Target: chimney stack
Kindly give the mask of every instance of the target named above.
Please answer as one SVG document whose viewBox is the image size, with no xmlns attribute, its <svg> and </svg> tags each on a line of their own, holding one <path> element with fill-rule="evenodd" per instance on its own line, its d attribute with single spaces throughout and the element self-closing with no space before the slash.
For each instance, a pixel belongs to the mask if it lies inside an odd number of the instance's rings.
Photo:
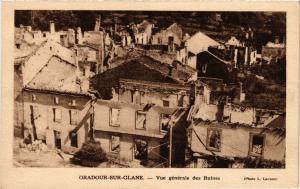
<svg viewBox="0 0 300 189">
<path fill-rule="evenodd" d="M 117 21 L 117 17 L 114 17 L 114 34 L 118 33 L 117 32 L 117 26 L 118 28 Z"/>
<path fill-rule="evenodd" d="M 94 30 L 95 31 L 100 31 L 101 23 L 101 16 L 99 15 L 96 19 Z"/>
<path fill-rule="evenodd" d="M 51 34 L 55 33 L 55 23 L 52 21 L 50 21 L 50 32 Z"/>
<path fill-rule="evenodd" d="M 81 44 L 83 43 L 83 39 L 82 32 L 80 27 L 77 27 L 76 37 L 77 43 L 78 44 L 82 45 Z"/>
</svg>

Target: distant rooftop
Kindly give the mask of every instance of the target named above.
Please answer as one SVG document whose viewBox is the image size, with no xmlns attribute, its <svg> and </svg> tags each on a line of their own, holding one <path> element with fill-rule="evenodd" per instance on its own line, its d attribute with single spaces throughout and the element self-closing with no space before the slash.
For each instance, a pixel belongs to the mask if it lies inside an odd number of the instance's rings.
<svg viewBox="0 0 300 189">
<path fill-rule="evenodd" d="M 279 48 L 285 48 L 285 44 L 283 43 L 278 43 L 268 42 L 266 45 L 266 47 Z"/>
</svg>

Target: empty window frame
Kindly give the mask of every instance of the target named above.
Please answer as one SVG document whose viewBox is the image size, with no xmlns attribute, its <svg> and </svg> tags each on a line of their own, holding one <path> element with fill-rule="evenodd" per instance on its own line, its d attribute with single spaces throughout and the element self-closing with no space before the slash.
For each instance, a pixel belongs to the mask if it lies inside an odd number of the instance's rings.
<svg viewBox="0 0 300 189">
<path fill-rule="evenodd" d="M 169 100 L 165 99 L 162 100 L 163 104 L 163 107 L 169 107 L 170 103 Z"/>
<path fill-rule="evenodd" d="M 77 124 L 78 112 L 77 110 L 69 110 L 70 124 L 72 125 L 76 125 Z"/>
<path fill-rule="evenodd" d="M 220 129 L 216 129 L 208 128 L 207 131 L 207 139 L 206 143 L 207 150 L 216 151 L 221 151 L 221 135 L 222 133 Z"/>
<path fill-rule="evenodd" d="M 138 111 L 136 113 L 136 129 L 146 129 L 146 112 Z"/>
<path fill-rule="evenodd" d="M 112 134 L 110 142 L 110 152 L 117 153 L 121 152 L 120 151 L 120 136 L 113 136 Z"/>
<path fill-rule="evenodd" d="M 70 135 L 71 146 L 74 147 L 78 148 L 78 134 L 74 132 L 71 132 Z"/>
<path fill-rule="evenodd" d="M 189 104 L 189 96 L 185 95 L 178 95 L 177 98 L 178 102 L 178 106 L 181 107 L 187 107 Z"/>
<path fill-rule="evenodd" d="M 54 137 L 55 147 L 59 149 L 61 149 L 61 132 L 59 131 L 55 131 L 54 129 Z"/>
<path fill-rule="evenodd" d="M 116 126 L 116 127 L 120 126 L 120 109 L 112 108 L 110 110 L 110 126 Z"/>
<path fill-rule="evenodd" d="M 148 145 L 147 141 L 146 141 L 139 139 L 135 139 L 134 142 L 134 159 L 139 160 L 147 160 L 148 156 Z"/>
<path fill-rule="evenodd" d="M 161 114 L 160 119 L 160 128 L 161 132 L 167 132 L 168 130 L 169 122 L 171 119 L 171 115 L 169 114 Z"/>
<path fill-rule="evenodd" d="M 56 122 L 60 123 L 62 119 L 62 112 L 60 108 L 53 108 L 53 121 Z"/>
<path fill-rule="evenodd" d="M 250 133 L 250 140 L 249 151 L 249 155 L 257 156 L 261 156 L 263 155 L 264 147 L 265 135 L 261 134 L 258 134 Z"/>
<path fill-rule="evenodd" d="M 183 107 L 183 103 L 184 97 L 183 95 L 178 95 L 177 97 L 178 105 L 179 107 Z"/>
</svg>

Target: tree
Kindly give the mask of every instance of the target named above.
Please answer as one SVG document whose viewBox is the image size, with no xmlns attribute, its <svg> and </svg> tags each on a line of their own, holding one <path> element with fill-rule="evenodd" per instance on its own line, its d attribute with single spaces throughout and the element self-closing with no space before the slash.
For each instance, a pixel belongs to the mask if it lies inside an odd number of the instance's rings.
<svg viewBox="0 0 300 189">
<path fill-rule="evenodd" d="M 96 167 L 101 163 L 105 161 L 107 161 L 106 154 L 102 148 L 100 142 L 93 141 L 89 141 L 89 142 L 84 143 L 82 147 L 79 151 L 75 153 L 73 158 L 71 158 L 71 162 L 75 164 L 76 164 L 89 167 Z"/>
</svg>

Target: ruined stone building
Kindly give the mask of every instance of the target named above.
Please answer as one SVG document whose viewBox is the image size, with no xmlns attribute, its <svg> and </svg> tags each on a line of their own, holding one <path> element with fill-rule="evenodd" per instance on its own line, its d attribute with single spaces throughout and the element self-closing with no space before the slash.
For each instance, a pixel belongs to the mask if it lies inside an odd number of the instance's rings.
<svg viewBox="0 0 300 189">
<path fill-rule="evenodd" d="M 97 17 L 94 30 L 82 32 L 80 27 L 63 31 L 55 31 L 55 24 L 50 22 L 50 32 L 33 31 L 29 26 L 16 28 L 15 39 L 14 85 L 15 113 L 15 135 L 34 140 L 42 140 L 51 148 L 57 148 L 72 153 L 78 150 L 84 142 L 93 139 L 100 142 L 109 159 L 122 163 L 134 162 L 136 167 L 142 165 L 150 167 L 166 167 L 172 160 L 172 165 L 182 167 L 187 165 L 191 167 L 243 167 L 247 165 L 242 160 L 253 157 L 273 161 L 282 161 L 285 157 L 285 115 L 279 112 L 242 106 L 246 95 L 241 83 L 229 83 L 230 69 L 254 63 L 256 51 L 246 44 L 233 37 L 223 45 L 201 32 L 183 39 L 182 30 L 176 23 L 155 33 L 152 24 L 145 20 L 132 28 L 134 35 L 133 39 L 127 29 L 116 26 L 110 34 L 101 27 L 101 17 Z M 168 56 L 174 55 L 174 59 L 169 58 L 164 62 L 163 54 L 129 48 L 133 40 L 137 46 L 166 45 L 169 52 L 177 50 L 176 54 L 170 52 Z M 271 45 L 277 57 L 282 56 L 281 45 Z M 264 55 L 273 57 L 273 50 L 269 53 L 265 50 Z M 124 56 L 117 56 L 119 50 L 126 53 Z M 223 163 L 219 164 L 213 163 L 216 158 Z"/>
<path fill-rule="evenodd" d="M 100 141 L 105 151 L 115 158 L 122 162 L 144 162 L 146 165 L 154 167 L 162 163 L 165 167 L 168 162 L 168 139 L 166 136 L 169 130 L 168 124 L 172 121 L 176 124 L 184 114 L 190 102 L 190 88 L 177 84 L 171 84 L 131 80 L 121 80 L 118 98 L 114 98 L 111 100 L 100 100 L 99 98 L 95 104 L 95 116 L 94 139 Z"/>
<path fill-rule="evenodd" d="M 94 74 L 100 73 L 103 72 L 104 68 L 103 69 L 104 60 L 107 55 L 108 50 L 111 48 L 110 43 L 106 45 L 106 35 L 105 31 L 101 28 L 101 18 L 99 17 L 100 18 L 96 18 L 94 30 L 92 31 L 85 31 L 83 34 L 80 27 L 77 28 L 76 39 L 77 44 L 74 48 L 74 49 L 77 53 L 78 59 L 79 57 L 79 62 L 81 62 L 85 64 L 90 64 L 91 69 L 90 71 Z"/>
<path fill-rule="evenodd" d="M 247 159 L 253 159 L 258 158 L 262 160 L 277 162 L 284 162 L 285 158 L 285 140 L 284 136 L 280 136 L 275 132 L 285 133 L 285 117 L 279 116 L 277 115 L 270 118 L 273 121 L 266 121 L 267 123 L 260 126 L 252 126 L 256 123 L 255 118 L 252 123 L 244 123 L 241 118 L 230 122 L 219 122 L 210 120 L 208 121 L 195 118 L 188 130 L 188 144 L 191 151 L 192 161 L 191 167 L 199 167 L 206 168 L 204 167 L 235 168 L 242 168 L 247 166 L 246 163 Z M 247 117 L 247 111 L 246 113 L 240 117 Z M 214 162 L 215 158 L 221 161 L 219 162 Z"/>
<path fill-rule="evenodd" d="M 208 50 L 208 47 L 215 46 L 220 46 L 220 43 L 219 43 L 206 35 L 200 31 L 198 32 L 192 36 L 191 36 L 183 41 L 183 45 L 179 48 L 178 48 L 176 57 L 178 61 L 186 65 L 188 65 L 191 67 L 196 68 L 196 60 L 197 62 L 196 56 L 197 54 Z"/>
<path fill-rule="evenodd" d="M 210 51 L 220 57 L 224 57 L 225 55 L 228 59 L 227 60 L 233 63 L 234 68 L 242 68 L 246 66 L 250 66 L 256 63 L 257 63 L 259 56 L 258 52 L 256 48 L 252 43 L 253 42 L 246 41 L 246 42 L 242 40 L 240 41 L 233 36 L 225 43 L 226 47 L 227 48 L 223 49 L 210 48 Z"/>
<path fill-rule="evenodd" d="M 82 32 L 80 27 L 77 27 L 76 31 L 70 27 L 67 31 L 56 31 L 54 22 L 50 21 L 49 27 L 49 31 L 33 31 L 30 26 L 20 26 L 19 28 L 15 28 L 15 57 L 21 57 L 29 54 L 34 51 L 36 47 L 40 45 L 46 41 L 53 41 L 59 43 L 63 46 L 72 49 L 77 55 L 79 59 L 79 64 L 89 64 L 92 73 L 96 74 L 99 72 L 103 72 L 103 64 L 105 57 L 109 56 L 109 54 L 114 54 L 114 52 L 110 53 L 112 50 L 112 42 L 110 38 L 101 26 L 101 16 L 100 18 L 96 18 L 94 30 Z"/>
<path fill-rule="evenodd" d="M 132 29 L 134 29 L 135 43 L 136 44 L 141 44 L 143 45 L 150 44 L 150 42 L 152 34 L 153 24 L 152 24 L 146 20 L 145 20 L 139 24 L 135 25 L 137 26 Z"/>
<path fill-rule="evenodd" d="M 181 65 L 177 64 L 171 65 L 164 63 L 162 63 L 147 56 L 143 55 L 135 55 L 137 56 L 125 58 L 124 60 L 122 59 L 120 64 L 108 70 L 101 74 L 97 75 L 91 79 L 91 86 L 100 94 L 101 98 L 108 99 L 112 99 L 112 93 L 111 95 L 112 88 L 119 88 L 119 79 L 131 79 L 145 81 L 162 82 L 166 83 L 183 84 L 193 80 L 197 80 L 197 74 L 196 70 L 189 67 L 185 67 Z"/>
<path fill-rule="evenodd" d="M 175 45 L 178 46 L 180 46 L 182 41 L 183 35 L 183 33 L 181 27 L 176 23 L 173 24 L 168 27 L 169 28 L 159 30 L 155 34 L 153 31 L 151 42 L 152 45 L 164 45 L 169 46 L 170 49 L 168 50 L 171 52 L 175 51 Z"/>
<path fill-rule="evenodd" d="M 15 87 L 15 134 L 33 140 L 43 140 L 50 148 L 54 147 L 65 150 L 75 150 L 81 147 L 82 143 L 86 142 L 89 137 L 90 122 L 91 116 L 90 110 L 91 96 L 88 92 L 89 86 L 89 76 L 81 74 L 78 64 L 78 59 L 73 51 L 64 47 L 55 41 L 45 41 L 30 55 L 25 58 L 15 60 Z"/>
<path fill-rule="evenodd" d="M 15 28 L 15 39 L 22 39 L 28 43 L 31 44 L 39 45 L 43 42 L 47 40 L 51 40 L 57 42 L 66 47 L 69 47 L 74 45 L 75 41 L 75 33 L 74 29 L 69 29 L 66 31 L 56 31 L 55 27 L 55 23 L 51 20 L 49 23 L 49 31 L 32 30 L 32 26 L 25 26 L 21 25 L 19 28 Z"/>
<path fill-rule="evenodd" d="M 148 57 L 141 57 L 131 60 L 94 77 L 92 82 L 95 90 L 97 90 L 102 99 L 98 99 L 95 104 L 95 117 L 94 134 L 95 140 L 99 140 L 105 149 L 112 157 L 124 162 L 144 162 L 148 164 L 152 162 L 153 166 L 159 163 L 163 163 L 166 167 L 168 157 L 167 138 L 170 120 L 175 126 L 175 133 L 181 133 L 174 136 L 174 141 L 184 141 L 174 144 L 174 162 L 184 161 L 185 130 L 184 127 L 185 117 L 195 97 L 195 89 L 191 84 L 187 84 L 189 80 L 196 72 L 190 74 L 190 70 L 171 68 L 166 64 L 158 62 Z M 179 122 L 183 124 L 175 125 Z"/>
<path fill-rule="evenodd" d="M 266 45 L 262 47 L 262 50 L 261 57 L 269 63 L 275 62 L 279 59 L 280 59 L 284 58 L 286 54 L 285 45 L 284 43 L 280 43 L 278 38 L 276 38 L 274 43 L 272 42 L 268 42 Z"/>
<path fill-rule="evenodd" d="M 229 99 L 224 89 L 222 96 L 215 95 L 221 93 L 204 92 L 208 89 L 203 90 L 204 98 L 201 103 L 196 103 L 190 110 L 189 115 L 190 125 L 187 130 L 188 149 L 189 149 L 187 164 L 191 167 L 227 167 L 240 168 L 249 166 L 249 162 L 256 160 L 257 158 L 264 163 L 270 163 L 284 162 L 285 158 L 285 114 L 271 110 L 258 109 L 251 107 L 244 107 Z M 219 88 L 212 89 L 208 84 L 208 88 L 212 91 L 221 91 L 222 84 Z M 240 101 L 244 99 L 243 95 L 237 95 Z M 217 98 L 219 100 L 211 100 Z M 219 86 L 214 84 L 212 86 Z"/>
</svg>

